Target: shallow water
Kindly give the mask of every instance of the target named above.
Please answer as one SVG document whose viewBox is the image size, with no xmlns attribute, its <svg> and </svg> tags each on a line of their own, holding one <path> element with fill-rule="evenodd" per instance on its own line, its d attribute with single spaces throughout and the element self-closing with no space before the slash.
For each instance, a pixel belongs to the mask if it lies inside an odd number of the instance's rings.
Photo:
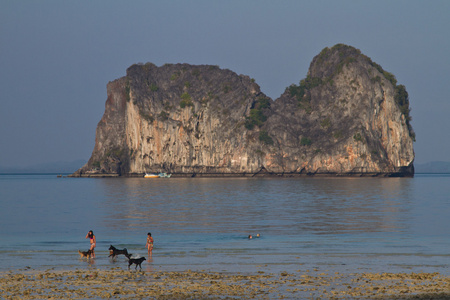
<svg viewBox="0 0 450 300">
<path fill-rule="evenodd" d="M 58 178 L 54 175 L 0 175 L 0 271 L 29 267 L 33 269 L 104 268 L 117 267 L 126 269 L 128 264 L 122 255 L 113 262 L 108 257 L 108 249 L 111 244 L 121 249 L 125 247 L 135 256 L 147 256 L 145 245 L 147 232 L 151 232 L 155 240 L 154 257 L 143 265 L 144 270 L 199 270 L 241 272 L 266 271 L 323 270 L 353 272 L 438 272 L 449 275 L 450 257 L 450 175 L 418 175 L 414 178 L 200 178 L 175 178 L 165 179 L 119 178 L 92 179 L 84 178 Z M 89 249 L 89 241 L 84 237 L 91 228 L 97 236 L 96 260 L 80 259 L 77 251 Z M 248 239 L 247 235 L 261 233 L 261 238 Z"/>
</svg>

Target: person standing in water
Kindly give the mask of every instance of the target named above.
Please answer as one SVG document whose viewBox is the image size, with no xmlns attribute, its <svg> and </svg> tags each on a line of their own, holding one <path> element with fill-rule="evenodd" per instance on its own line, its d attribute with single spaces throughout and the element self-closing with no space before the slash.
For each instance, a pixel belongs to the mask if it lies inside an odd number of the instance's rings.
<svg viewBox="0 0 450 300">
<path fill-rule="evenodd" d="M 150 232 L 147 234 L 147 238 L 146 247 L 148 250 L 148 257 L 151 258 L 152 256 L 152 252 L 154 240 L 153 239 Z"/>
<path fill-rule="evenodd" d="M 94 249 L 96 246 L 96 239 L 95 235 L 94 235 L 92 230 L 90 230 L 86 236 L 85 238 L 87 239 L 88 237 L 90 240 L 90 250 L 92 254 L 92 257 L 95 258 L 95 254 Z"/>
</svg>

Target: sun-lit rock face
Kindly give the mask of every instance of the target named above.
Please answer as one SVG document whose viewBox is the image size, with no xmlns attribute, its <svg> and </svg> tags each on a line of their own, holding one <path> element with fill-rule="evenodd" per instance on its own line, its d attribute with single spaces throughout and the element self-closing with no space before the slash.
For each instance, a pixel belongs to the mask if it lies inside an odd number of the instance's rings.
<svg viewBox="0 0 450 300">
<path fill-rule="evenodd" d="M 291 85 L 275 102 L 261 92 L 260 88 L 251 78 L 214 66 L 204 65 L 170 64 L 158 67 L 150 63 L 131 66 L 127 71 L 127 75 L 108 84 L 108 95 L 104 115 L 97 127 L 95 148 L 88 163 L 76 172 L 73 176 L 118 175 L 141 175 L 146 172 L 165 172 L 183 176 L 227 176 L 282 175 L 286 176 L 323 175 L 412 176 L 414 155 L 413 147 L 414 133 L 410 124 L 408 95 L 403 85 L 397 85 L 395 77 L 351 46 L 337 45 L 330 49 L 326 48 L 313 59 L 306 78 L 297 85 Z"/>
</svg>

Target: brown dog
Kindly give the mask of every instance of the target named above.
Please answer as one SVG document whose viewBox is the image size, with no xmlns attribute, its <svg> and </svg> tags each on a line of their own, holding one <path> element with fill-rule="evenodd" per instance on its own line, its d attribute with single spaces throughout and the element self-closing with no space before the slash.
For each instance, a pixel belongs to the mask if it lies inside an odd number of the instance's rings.
<svg viewBox="0 0 450 300">
<path fill-rule="evenodd" d="M 79 255 L 80 253 L 80 258 L 87 257 L 85 258 L 90 258 L 92 254 L 92 251 L 90 250 L 86 251 L 82 251 L 78 250 Z"/>
</svg>

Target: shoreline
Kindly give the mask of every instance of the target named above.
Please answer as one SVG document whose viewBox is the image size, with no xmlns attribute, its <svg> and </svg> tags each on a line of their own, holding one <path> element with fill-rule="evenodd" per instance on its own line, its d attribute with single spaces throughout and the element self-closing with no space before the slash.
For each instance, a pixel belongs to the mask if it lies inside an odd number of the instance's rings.
<svg viewBox="0 0 450 300">
<path fill-rule="evenodd" d="M 171 178 L 305 178 L 309 177 L 338 178 L 356 178 L 360 177 L 367 178 L 396 178 L 400 177 L 409 178 L 414 178 L 414 173 L 401 172 L 344 172 L 343 173 L 331 172 L 284 173 L 271 172 L 243 173 L 202 173 L 188 172 L 184 173 L 170 172 L 166 172 L 171 174 Z M 64 176 L 70 178 L 144 178 L 145 173 L 124 173 L 126 174 L 111 173 L 81 172 L 77 172 Z"/>
<path fill-rule="evenodd" d="M 169 299 L 224 299 L 229 298 L 284 299 L 366 299 L 450 299 L 450 276 L 444 276 L 439 273 L 374 273 L 370 272 L 356 273 L 331 272 L 319 270 L 300 270 L 288 272 L 217 272 L 200 270 L 168 271 L 161 270 L 147 271 L 132 268 L 124 270 L 120 267 L 112 267 L 108 270 L 95 268 L 68 270 L 37 270 L 29 269 L 4 271 L 0 273 L 0 294 L 2 299 L 37 299 L 48 298 L 57 299 L 80 298 L 118 298 L 123 299 L 146 298 Z"/>
</svg>

